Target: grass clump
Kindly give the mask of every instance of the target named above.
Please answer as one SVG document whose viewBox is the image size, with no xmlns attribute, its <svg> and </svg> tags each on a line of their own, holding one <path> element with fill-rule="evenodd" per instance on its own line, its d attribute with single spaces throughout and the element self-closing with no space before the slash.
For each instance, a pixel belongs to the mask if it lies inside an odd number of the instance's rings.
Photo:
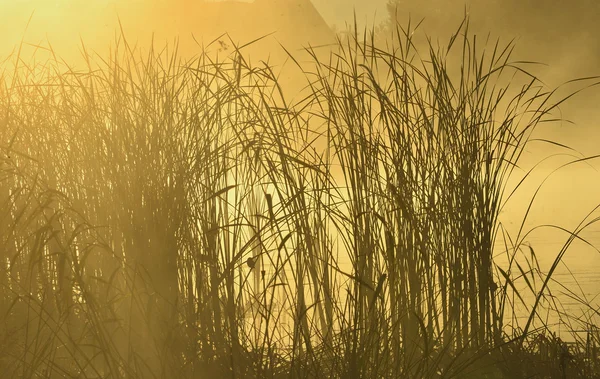
<svg viewBox="0 0 600 379">
<path fill-rule="evenodd" d="M 504 315 L 515 297 L 523 298 L 514 285 L 522 277 L 510 267 L 495 269 L 495 242 L 508 240 L 513 255 L 522 250 L 523 238 L 507 239 L 498 216 L 508 197 L 507 184 L 535 128 L 551 118 L 553 92 L 544 92 L 539 81 L 510 60 L 511 46 L 480 47 L 464 23 L 446 46 L 418 51 L 412 41 L 412 29 L 397 28 L 396 36 L 385 49 L 366 34 L 341 38 L 328 60 L 308 48 L 312 61 L 302 66 L 307 86 L 293 103 L 270 65 L 251 65 L 238 48 L 227 59 L 215 59 L 209 48 L 188 61 L 167 50 L 139 52 L 121 38 L 106 58 L 87 57 L 88 67 L 80 71 L 52 59 L 37 64 L 13 56 L 14 67 L 4 66 L 0 89 L 0 192 L 1 222 L 0 305 L 2 321 L 0 372 L 6 377 L 189 378 L 205 375 L 236 378 L 485 377 L 548 376 L 597 377 L 597 330 L 590 326 L 586 343 L 571 347 L 545 330 L 535 310 L 553 273 L 541 278 L 543 285 L 526 325 Z"/>
</svg>

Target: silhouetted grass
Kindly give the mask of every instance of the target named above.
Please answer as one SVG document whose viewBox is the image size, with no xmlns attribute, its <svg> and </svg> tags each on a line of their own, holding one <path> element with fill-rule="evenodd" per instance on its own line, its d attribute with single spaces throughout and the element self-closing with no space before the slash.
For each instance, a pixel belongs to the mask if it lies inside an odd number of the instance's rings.
<svg viewBox="0 0 600 379">
<path fill-rule="evenodd" d="M 536 312 L 557 264 L 584 227 L 596 222 L 592 217 L 573 232 L 547 275 L 535 270 L 534 249 L 529 268 L 515 265 L 526 243 L 524 230 L 512 237 L 505 234 L 498 216 L 510 194 L 506 186 L 535 128 L 552 118 L 551 111 L 562 102 L 510 58 L 511 46 L 480 45 L 464 23 L 446 46 L 417 50 L 412 41 L 412 29 L 398 27 L 394 40 L 384 47 L 366 32 L 341 39 L 327 60 L 308 48 L 313 62 L 302 64 L 306 88 L 293 104 L 269 64 L 249 65 L 239 49 L 225 59 L 217 59 L 208 48 L 196 58 L 184 61 L 173 51 L 152 49 L 143 55 L 120 38 L 109 56 L 91 58 L 86 69 L 73 69 L 53 57 L 39 62 L 22 60 L 19 54 L 4 64 L 0 89 L 0 311 L 0 370 L 2 377 L 163 378 L 229 377 L 233 378 L 518 377 L 598 377 L 598 329 L 590 322 L 584 342 L 568 349 Z M 536 297 L 525 325 L 506 315 L 523 296 L 516 284 L 524 280 Z M 510 265 L 496 268 L 494 243 L 504 242 Z"/>
</svg>

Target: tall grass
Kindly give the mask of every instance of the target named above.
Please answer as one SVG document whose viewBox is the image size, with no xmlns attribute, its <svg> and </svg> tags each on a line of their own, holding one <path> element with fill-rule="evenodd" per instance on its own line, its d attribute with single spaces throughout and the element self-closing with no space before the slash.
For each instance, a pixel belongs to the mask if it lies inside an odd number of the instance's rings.
<svg viewBox="0 0 600 379">
<path fill-rule="evenodd" d="M 1 317 L 0 370 L 2 377 L 189 378 L 207 375 L 236 378 L 317 377 L 511 377 L 531 373 L 532 367 L 512 362 L 547 358 L 561 366 L 555 372 L 583 377 L 597 374 L 597 329 L 590 330 L 584 351 L 566 365 L 559 340 L 540 340 L 532 333 L 536 307 L 552 275 L 546 276 L 526 326 L 504 316 L 521 277 L 510 268 L 495 270 L 494 243 L 504 239 L 518 252 L 525 240 L 504 237 L 499 215 L 508 197 L 507 183 L 536 126 L 549 119 L 557 104 L 537 79 L 509 59 L 512 46 L 480 46 L 465 22 L 445 46 L 418 51 L 412 41 L 412 29 L 397 27 L 395 37 L 384 47 L 366 32 L 341 39 L 327 60 L 309 48 L 311 63 L 290 59 L 304 71 L 306 87 L 293 103 L 273 68 L 263 62 L 253 67 L 238 48 L 226 59 L 217 59 L 209 46 L 192 60 L 179 59 L 176 49 L 138 51 L 121 38 L 107 57 L 86 56 L 87 68 L 73 69 L 50 54 L 46 61 L 24 61 L 19 54 L 3 66 L 0 94 Z"/>
</svg>

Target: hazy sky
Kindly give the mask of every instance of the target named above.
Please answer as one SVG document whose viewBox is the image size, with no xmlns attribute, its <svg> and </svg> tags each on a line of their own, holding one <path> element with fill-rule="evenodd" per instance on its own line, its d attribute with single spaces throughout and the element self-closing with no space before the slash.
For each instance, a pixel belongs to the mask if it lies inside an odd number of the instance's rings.
<svg viewBox="0 0 600 379">
<path fill-rule="evenodd" d="M 600 6 L 593 0 L 403 0 L 399 15 L 402 23 L 410 12 L 414 20 L 425 17 L 425 23 L 420 29 L 429 35 L 436 34 L 443 42 L 459 23 L 466 1 L 471 13 L 471 32 L 476 30 L 479 36 L 491 33 L 492 39 L 501 38 L 505 43 L 515 37 L 518 59 L 546 63 L 542 77 L 552 86 L 573 78 L 600 74 L 600 23 Z M 102 44 L 113 41 L 115 30 L 118 26 L 115 9 L 117 3 L 126 33 L 132 38 L 139 34 L 141 40 L 149 40 L 149 35 L 155 30 L 167 40 L 172 40 L 174 35 L 188 37 L 193 33 L 200 34 L 198 28 L 208 23 L 199 19 L 203 13 L 194 8 L 201 0 L 0 0 L 0 60 L 19 44 L 31 13 L 35 10 L 34 18 L 26 33 L 25 42 L 43 44 L 47 39 L 57 49 L 69 45 L 71 50 L 62 49 L 80 58 L 80 38 L 89 46 L 103 52 Z M 227 22 L 230 26 L 239 28 L 246 42 L 260 35 L 265 35 L 275 30 L 279 32 L 278 40 L 286 42 L 308 36 L 313 23 L 302 23 L 302 17 L 308 17 L 292 5 L 303 3 L 299 0 L 272 0 L 275 10 L 263 20 L 250 22 L 247 10 L 239 11 L 234 17 L 227 6 L 214 23 Z M 597 105 L 600 100 L 600 90 L 591 90 L 578 97 L 563 109 L 563 116 L 577 122 L 578 128 L 563 128 L 554 132 L 565 142 L 575 144 L 586 155 L 598 153 L 600 110 Z M 361 25 L 372 23 L 376 13 L 378 22 L 388 18 L 386 6 L 388 0 L 310 0 L 328 25 L 343 29 L 346 22 L 352 22 L 354 9 Z M 278 44 L 274 44 L 267 49 L 272 54 Z M 261 28 L 255 31 L 249 25 Z M 189 41 L 195 50 L 195 41 Z"/>
<path fill-rule="evenodd" d="M 516 38 L 518 59 L 547 63 L 541 77 L 551 85 L 556 85 L 569 79 L 591 75 L 600 75 L 600 1 L 594 0 L 402 0 L 403 8 L 399 10 L 402 22 L 410 11 L 414 19 L 425 17 L 426 21 L 421 30 L 429 34 L 437 33 L 441 40 L 448 39 L 450 27 L 454 31 L 462 16 L 464 2 L 471 4 L 473 30 L 485 37 L 490 30 L 493 39 L 500 37 L 505 42 Z M 112 42 L 118 25 L 114 8 L 118 6 L 126 33 L 133 40 L 137 31 L 141 40 L 149 40 L 149 34 L 158 29 L 164 38 L 170 40 L 176 35 L 187 37 L 195 52 L 198 46 L 190 38 L 192 32 L 199 34 L 197 29 L 208 24 L 199 20 L 202 14 L 193 8 L 201 0 L 0 0 L 0 61 L 19 44 L 24 34 L 26 42 L 42 45 L 47 41 L 52 42 L 54 48 L 80 57 L 81 40 L 101 52 L 105 51 L 101 44 Z M 562 108 L 560 116 L 575 121 L 575 125 L 566 124 L 550 128 L 545 126 L 547 133 L 544 137 L 569 145 L 588 156 L 600 154 L 600 86 L 581 94 Z M 232 15 L 230 7 L 221 4 L 224 10 L 213 23 L 222 22 L 239 29 L 247 42 L 256 38 L 251 32 L 263 36 L 275 30 L 286 35 L 277 37 L 286 42 L 308 36 L 312 24 L 303 22 L 301 12 L 291 6 L 297 0 L 272 0 L 277 10 L 268 15 L 260 14 L 265 20 L 249 21 L 248 8 L 238 7 L 237 15 Z M 387 19 L 386 0 L 310 0 L 328 25 L 343 29 L 346 22 L 352 22 L 354 9 L 360 24 L 372 23 L 376 13 L 378 22 Z M 553 183 L 545 204 L 562 206 L 562 202 L 553 201 L 558 190 L 567 188 L 565 184 Z M 596 184 L 578 186 L 594 190 L 572 201 L 593 197 L 600 202 L 600 193 Z M 546 211 L 562 218 L 573 212 L 563 206 Z M 264 49 L 271 55 L 277 49 L 285 56 L 276 42 Z M 571 169 L 568 175 L 590 176 L 588 171 Z M 33 10 L 37 11 L 26 33 L 25 26 Z M 574 176 L 569 176 L 561 182 L 567 184 L 577 183 Z M 249 30 L 249 24 L 262 30 Z M 69 56 L 59 54 L 70 62 Z"/>
<path fill-rule="evenodd" d="M 329 25 L 343 26 L 346 21 L 353 19 L 354 9 L 356 9 L 357 17 L 363 20 L 368 19 L 371 23 L 376 13 L 378 21 L 387 16 L 386 6 L 387 0 L 311 0 L 314 5 L 318 10 Z"/>
<path fill-rule="evenodd" d="M 420 29 L 429 35 L 433 34 L 443 41 L 458 26 L 466 2 L 472 17 L 470 30 L 484 36 L 491 32 L 492 41 L 499 37 L 505 42 L 515 38 L 518 59 L 548 63 L 544 78 L 553 86 L 572 78 L 600 74 L 600 23 L 600 2 L 590 0 L 400 0 L 399 18 L 404 22 L 410 11 L 413 19 L 426 18 Z M 102 51 L 102 43 L 113 41 L 115 31 L 118 27 L 115 8 L 119 8 L 119 15 L 131 40 L 138 34 L 146 40 L 153 31 L 171 42 L 174 35 L 188 37 L 193 33 L 199 35 L 198 27 L 208 24 L 200 19 L 202 12 L 193 9 L 202 0 L 0 0 L 0 61 L 22 40 L 29 16 L 35 11 L 34 18 L 25 35 L 25 42 L 40 44 L 48 40 L 60 51 L 61 46 L 70 44 L 73 55 L 80 56 L 80 37 L 90 46 Z M 241 30 L 246 42 L 257 37 L 251 33 L 264 35 L 274 31 L 289 33 L 279 39 L 286 42 L 308 36 L 312 23 L 302 23 L 303 13 L 296 10 L 295 5 L 307 0 L 271 0 L 277 9 L 260 21 L 250 22 L 247 11 L 239 11 L 235 19 L 227 6 L 215 23 L 224 22 Z M 310 0 L 328 25 L 343 29 L 346 22 L 352 22 L 354 9 L 360 24 L 372 23 L 376 14 L 378 23 L 388 17 L 386 6 L 388 0 Z M 589 91 L 577 100 L 582 102 L 569 115 L 597 128 L 599 91 Z M 596 151 L 596 139 L 583 139 L 569 131 L 563 137 L 585 142 L 588 154 Z M 288 6 L 287 10 L 284 20 L 280 13 Z M 260 30 L 252 29 L 247 25 L 260 26 Z"/>
</svg>

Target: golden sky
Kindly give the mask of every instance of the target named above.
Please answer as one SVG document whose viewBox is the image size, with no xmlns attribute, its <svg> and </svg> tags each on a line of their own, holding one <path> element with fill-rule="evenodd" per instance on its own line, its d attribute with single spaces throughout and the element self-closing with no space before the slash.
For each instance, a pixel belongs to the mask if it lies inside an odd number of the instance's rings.
<svg viewBox="0 0 600 379">
<path fill-rule="evenodd" d="M 180 39 L 180 54 L 189 55 L 198 52 L 196 40 L 205 45 L 225 31 L 232 31 L 234 42 L 244 43 L 273 32 L 272 38 L 261 42 L 251 53 L 262 58 L 286 55 L 279 48 L 280 42 L 293 50 L 298 50 L 309 41 L 314 45 L 329 43 L 333 38 L 328 26 L 343 29 L 345 21 L 351 22 L 354 11 L 363 25 L 377 14 L 380 21 L 387 17 L 386 0 L 255 0 L 253 4 L 234 2 L 207 2 L 193 0 L 0 0 L 0 61 L 7 57 L 22 40 L 33 45 L 46 46 L 51 43 L 59 56 L 69 62 L 74 62 L 80 55 L 82 40 L 88 50 L 104 54 L 119 31 L 119 16 L 129 42 L 148 45 L 153 32 L 158 45 L 173 41 L 176 36 Z M 600 5 L 595 0 L 454 0 L 397 0 L 400 20 L 426 18 L 421 29 L 435 38 L 447 39 L 450 32 L 454 30 L 466 10 L 471 16 L 472 30 L 478 33 L 480 42 L 489 33 L 493 42 L 497 37 L 505 42 L 516 39 L 515 57 L 522 60 L 543 62 L 548 66 L 534 66 L 548 85 L 554 86 L 573 78 L 600 74 Z M 565 115 L 578 123 L 595 124 L 598 114 L 596 103 L 600 103 L 600 96 L 597 90 L 587 92 L 564 109 Z M 577 130 L 559 134 L 568 140 L 580 142 L 585 153 L 589 155 L 596 146 L 594 139 L 582 138 Z M 22 54 L 32 54 L 31 48 Z"/>
<path fill-rule="evenodd" d="M 216 3 L 204 4 L 198 1 L 186 0 L 0 0 L 0 62 L 22 41 L 33 45 L 48 46 L 49 41 L 60 57 L 72 63 L 80 54 L 82 40 L 88 49 L 104 54 L 119 28 L 119 16 L 129 41 L 148 42 L 153 32 L 158 43 L 171 41 L 178 36 L 184 54 L 199 50 L 192 36 L 203 43 L 207 43 L 222 33 L 224 29 L 232 30 L 236 42 L 243 43 L 272 32 L 277 32 L 271 40 L 262 42 L 253 53 L 274 56 L 282 52 L 277 43 L 298 48 L 308 40 L 317 44 L 332 40 L 328 26 L 335 25 L 338 30 L 342 29 L 345 21 L 351 22 L 355 10 L 359 22 L 371 21 L 376 13 L 381 21 L 386 17 L 386 0 L 311 0 L 256 0 L 255 4 Z M 469 0 L 466 4 L 462 1 L 422 0 L 399 0 L 400 20 L 406 19 L 409 11 L 414 19 L 426 18 L 422 29 L 436 38 L 447 39 L 450 31 L 454 29 L 466 9 L 471 15 L 473 28 L 480 36 L 480 42 L 490 31 L 492 40 L 499 38 L 506 42 L 514 38 L 517 44 L 516 55 L 519 59 L 544 62 L 549 66 L 538 66 L 543 79 L 550 85 L 556 85 L 573 78 L 600 74 L 600 32 L 599 28 L 600 6 L 592 0 Z M 546 137 L 556 139 L 572 146 L 585 155 L 600 154 L 600 106 L 600 90 L 594 89 L 584 93 L 562 108 L 562 116 L 575 121 L 576 125 L 564 124 L 546 128 Z M 22 53 L 32 55 L 33 48 L 28 48 Z"/>
</svg>

